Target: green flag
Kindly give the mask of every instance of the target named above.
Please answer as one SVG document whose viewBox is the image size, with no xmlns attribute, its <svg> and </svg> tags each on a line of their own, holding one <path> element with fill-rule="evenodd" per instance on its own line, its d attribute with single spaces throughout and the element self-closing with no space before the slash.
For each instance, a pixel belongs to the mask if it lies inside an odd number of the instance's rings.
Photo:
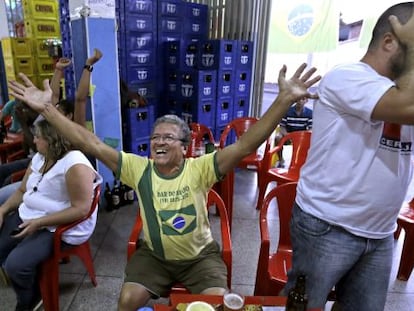
<svg viewBox="0 0 414 311">
<path fill-rule="evenodd" d="M 339 10 L 337 6 L 336 0 L 280 0 L 273 3 L 269 34 L 268 51 L 278 53 L 304 53 L 333 50 L 337 47 L 339 32 Z"/>
</svg>

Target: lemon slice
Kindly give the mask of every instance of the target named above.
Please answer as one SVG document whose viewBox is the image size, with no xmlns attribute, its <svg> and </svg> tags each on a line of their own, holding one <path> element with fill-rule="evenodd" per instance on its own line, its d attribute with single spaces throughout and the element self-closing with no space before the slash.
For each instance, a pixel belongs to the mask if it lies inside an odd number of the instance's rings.
<svg viewBox="0 0 414 311">
<path fill-rule="evenodd" d="M 215 311 L 215 310 L 212 305 L 202 301 L 196 301 L 189 304 L 188 305 L 186 309 L 186 311 Z"/>
</svg>

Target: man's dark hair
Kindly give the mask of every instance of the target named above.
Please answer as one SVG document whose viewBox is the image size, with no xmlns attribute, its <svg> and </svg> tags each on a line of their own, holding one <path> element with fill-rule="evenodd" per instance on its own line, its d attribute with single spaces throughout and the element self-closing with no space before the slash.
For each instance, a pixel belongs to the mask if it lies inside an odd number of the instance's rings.
<svg viewBox="0 0 414 311">
<path fill-rule="evenodd" d="M 406 2 L 402 3 L 396 4 L 387 9 L 379 18 L 374 28 L 372 33 L 372 37 L 368 49 L 375 48 L 382 38 L 385 33 L 389 32 L 393 32 L 391 25 L 388 19 L 390 15 L 396 16 L 399 20 L 401 24 L 405 24 L 409 20 L 412 15 L 413 11 L 414 2 Z"/>
<path fill-rule="evenodd" d="M 58 101 L 57 107 L 58 107 L 62 110 L 65 115 L 74 114 L 74 105 L 73 101 L 65 99 Z"/>
</svg>

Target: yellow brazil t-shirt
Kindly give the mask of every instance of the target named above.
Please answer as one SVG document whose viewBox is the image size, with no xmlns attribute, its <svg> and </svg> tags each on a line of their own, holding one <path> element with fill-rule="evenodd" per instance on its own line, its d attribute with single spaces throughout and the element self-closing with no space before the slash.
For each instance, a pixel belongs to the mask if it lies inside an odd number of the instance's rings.
<svg viewBox="0 0 414 311">
<path fill-rule="evenodd" d="M 122 182 L 133 188 L 137 193 L 143 225 L 144 238 L 149 247 L 159 256 L 168 260 L 179 260 L 195 258 L 207 244 L 213 241 L 206 206 L 208 190 L 220 179 L 216 162 L 216 152 L 197 158 L 186 158 L 183 167 L 174 176 L 166 177 L 161 176 L 157 171 L 152 160 L 128 153 L 121 152 L 117 175 Z"/>
</svg>

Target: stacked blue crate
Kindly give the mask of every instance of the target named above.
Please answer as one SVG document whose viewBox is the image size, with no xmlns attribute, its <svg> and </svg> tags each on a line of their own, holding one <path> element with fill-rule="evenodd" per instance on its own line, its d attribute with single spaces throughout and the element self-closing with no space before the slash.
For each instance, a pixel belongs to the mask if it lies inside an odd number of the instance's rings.
<svg viewBox="0 0 414 311">
<path fill-rule="evenodd" d="M 233 111 L 235 70 L 237 41 L 233 40 L 206 40 L 201 43 L 198 59 L 198 63 L 201 68 L 212 70 L 217 70 L 217 84 L 216 101 L 215 124 L 215 139 L 219 138 L 220 134 L 229 121 L 233 118 Z"/>
<path fill-rule="evenodd" d="M 117 2 L 118 8 L 118 43 L 120 74 L 121 78 L 128 87 L 129 91 L 136 93 L 145 98 L 148 106 L 142 107 L 123 107 L 123 134 L 125 150 L 147 156 L 150 154 L 149 145 L 149 137 L 151 129 L 148 125 L 154 123 L 155 113 L 155 109 L 154 105 L 158 99 L 157 79 L 159 71 L 157 67 L 157 1 L 149 0 L 122 0 Z M 145 119 L 145 126 L 142 125 Z"/>
<path fill-rule="evenodd" d="M 158 54 L 158 68 L 159 76 L 163 77 L 159 86 L 158 91 L 161 95 L 159 101 L 158 111 L 162 114 L 173 114 L 180 115 L 181 112 L 177 92 L 178 75 L 179 76 L 177 64 L 172 63 L 168 65 L 168 55 L 175 56 L 178 60 L 179 47 L 177 43 L 181 40 L 183 28 L 183 9 L 185 2 L 181 0 L 158 0 L 158 30 L 157 34 Z M 169 45 L 170 41 L 173 44 Z"/>
<path fill-rule="evenodd" d="M 235 79 L 234 92 L 235 90 L 234 97 L 233 118 L 247 117 L 249 113 L 250 105 L 250 97 L 252 80 L 253 50 L 253 42 L 249 41 L 242 40 L 238 40 L 237 42 L 236 61 L 235 63 L 236 71 Z"/>
<path fill-rule="evenodd" d="M 154 107 L 152 104 L 151 106 L 137 107 L 129 107 L 125 109 L 123 116 L 123 123 L 124 141 L 128 141 L 128 146 L 125 146 L 126 151 L 132 152 L 139 155 L 145 156 L 149 156 L 150 152 L 149 144 L 150 142 L 150 136 L 152 128 L 154 121 Z"/>
<path fill-rule="evenodd" d="M 214 128 L 215 124 L 216 100 L 217 74 L 217 70 L 197 70 L 193 71 L 181 71 L 181 74 L 179 78 L 179 85 L 181 109 L 181 117 L 189 124 L 193 122 L 201 123 L 210 128 Z"/>
<path fill-rule="evenodd" d="M 68 0 L 59 0 L 60 27 L 62 44 L 62 56 L 71 59 L 73 58 L 72 44 L 71 41 L 72 40 L 71 35 L 70 19 L 69 2 Z M 76 86 L 75 81 L 75 75 L 73 65 L 65 70 L 64 76 L 65 82 L 65 94 L 66 98 L 74 99 L 75 95 Z"/>
</svg>

